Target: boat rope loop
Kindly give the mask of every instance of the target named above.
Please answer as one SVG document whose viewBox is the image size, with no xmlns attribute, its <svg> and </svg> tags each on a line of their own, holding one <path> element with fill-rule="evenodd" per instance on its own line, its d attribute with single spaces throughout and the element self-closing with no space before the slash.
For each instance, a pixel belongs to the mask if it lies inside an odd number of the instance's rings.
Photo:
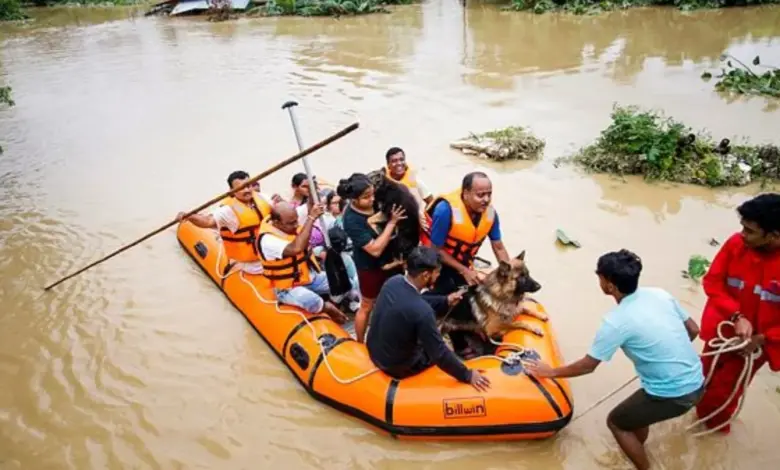
<svg viewBox="0 0 780 470">
<path fill-rule="evenodd" d="M 322 342 L 326 338 L 320 338 L 317 333 L 316 329 L 311 323 L 304 313 L 298 310 L 280 308 L 280 304 L 275 300 L 268 300 L 262 297 L 253 284 L 244 277 L 242 272 L 239 276 L 241 280 L 251 288 L 258 299 L 265 304 L 273 304 L 277 313 L 288 314 L 295 314 L 302 318 L 311 331 L 314 340 L 320 348 L 323 360 L 332 377 L 339 383 L 343 385 L 348 385 L 358 381 L 376 372 L 379 369 L 375 367 L 354 377 L 348 379 L 344 379 L 338 376 L 334 371 L 328 359 L 328 352 Z"/>
<path fill-rule="evenodd" d="M 689 430 L 703 423 L 720 413 L 729 405 L 740 390 L 743 392 L 738 401 L 737 407 L 728 420 L 713 428 L 693 434 L 696 438 L 714 433 L 728 425 L 736 419 L 744 404 L 744 397 L 751 380 L 754 363 L 763 353 L 760 347 L 749 354 L 744 355 L 744 364 L 741 372 L 728 399 L 718 408 L 711 413 L 688 426 L 685 430 Z M 711 350 L 701 354 L 702 357 L 714 356 L 705 380 L 705 387 L 710 383 L 719 360 L 722 355 L 740 350 L 749 343 L 749 340 L 741 340 L 738 336 L 726 337 L 721 329 L 726 326 L 734 327 L 735 323 L 728 321 L 723 321 L 718 325 L 716 337 L 707 342 L 707 346 Z"/>
<path fill-rule="evenodd" d="M 222 243 L 220 243 L 220 248 L 217 255 L 215 272 L 222 281 L 238 271 L 240 280 L 250 287 L 257 298 L 263 303 L 269 305 L 274 305 L 276 312 L 284 314 L 295 314 L 301 317 L 311 331 L 314 340 L 320 348 L 324 363 L 332 377 L 339 383 L 343 385 L 347 385 L 358 381 L 370 375 L 379 369 L 374 368 L 349 379 L 343 379 L 335 373 L 328 359 L 328 352 L 323 344 L 325 337 L 319 337 L 316 329 L 311 323 L 305 314 L 298 310 L 280 308 L 280 304 L 275 300 L 268 300 L 263 297 L 252 283 L 245 278 L 242 270 L 234 268 L 224 276 L 220 274 L 220 263 L 224 248 Z"/>
</svg>

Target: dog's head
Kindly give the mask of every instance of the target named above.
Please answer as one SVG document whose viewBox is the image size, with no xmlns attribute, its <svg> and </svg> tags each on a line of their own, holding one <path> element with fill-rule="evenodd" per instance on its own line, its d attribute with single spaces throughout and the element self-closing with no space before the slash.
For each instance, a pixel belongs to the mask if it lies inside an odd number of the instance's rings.
<svg viewBox="0 0 780 470">
<path fill-rule="evenodd" d="M 486 279 L 485 283 L 493 295 L 504 298 L 522 298 L 523 294 L 536 292 L 541 289 L 541 285 L 531 277 L 527 264 L 525 262 L 525 250 L 515 258 L 509 260 L 509 262 L 500 261 L 498 268 L 491 273 L 488 277 L 494 279 Z"/>
</svg>

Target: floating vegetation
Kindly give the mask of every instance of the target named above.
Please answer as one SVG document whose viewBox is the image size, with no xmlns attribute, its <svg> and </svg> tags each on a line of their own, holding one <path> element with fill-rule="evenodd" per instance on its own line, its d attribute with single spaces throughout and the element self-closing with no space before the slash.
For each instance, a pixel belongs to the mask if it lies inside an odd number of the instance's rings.
<svg viewBox="0 0 780 470">
<path fill-rule="evenodd" d="M 610 11 L 635 7 L 658 6 L 674 6 L 683 11 L 690 11 L 700 9 L 714 9 L 735 6 L 733 0 L 511 0 L 510 4 L 506 9 L 517 11 L 528 11 L 538 14 L 557 11 L 580 15 L 590 15 L 604 13 Z M 780 0 L 741 0 L 738 6 L 745 6 L 763 4 L 778 4 Z"/>
<path fill-rule="evenodd" d="M 482 158 L 495 161 L 514 160 L 539 160 L 545 146 L 545 141 L 537 137 L 522 127 L 514 126 L 477 135 L 472 133 L 468 138 L 459 140 L 451 143 L 450 147 L 458 150 L 467 155 L 476 155 Z"/>
<path fill-rule="evenodd" d="M 566 234 L 563 230 L 557 228 L 556 233 L 556 238 L 557 242 L 564 246 L 572 246 L 578 248 L 582 246 L 577 240 L 573 239 Z"/>
<path fill-rule="evenodd" d="M 780 150 L 777 146 L 732 145 L 729 139 L 723 139 L 717 144 L 704 132 L 694 133 L 690 127 L 654 111 L 645 111 L 633 106 L 623 107 L 616 105 L 611 115 L 613 121 L 601 134 L 595 143 L 584 148 L 572 156 L 560 160 L 571 161 L 590 172 L 623 175 L 643 175 L 645 179 L 695 184 L 713 187 L 724 186 L 743 186 L 757 179 L 770 180 L 780 180 Z"/>
<path fill-rule="evenodd" d="M 12 90 L 10 86 L 2 86 L 0 89 L 0 105 L 4 104 L 10 107 L 15 106 L 15 102 L 12 98 Z"/>
<path fill-rule="evenodd" d="M 712 263 L 705 256 L 697 255 L 693 255 L 689 258 L 688 265 L 688 269 L 682 272 L 684 278 L 688 278 L 698 282 L 706 273 Z"/>
<path fill-rule="evenodd" d="M 727 91 L 739 94 L 748 94 L 780 97 L 780 68 L 772 66 L 763 66 L 770 69 L 760 75 L 743 62 L 730 55 L 721 55 L 720 60 L 725 63 L 725 67 L 721 69 L 721 74 L 714 78 L 719 79 L 715 84 L 715 89 L 719 91 Z M 756 67 L 761 65 L 760 57 L 756 56 L 751 63 Z M 706 72 L 702 75 L 703 79 L 708 80 L 712 78 L 711 72 Z"/>
</svg>

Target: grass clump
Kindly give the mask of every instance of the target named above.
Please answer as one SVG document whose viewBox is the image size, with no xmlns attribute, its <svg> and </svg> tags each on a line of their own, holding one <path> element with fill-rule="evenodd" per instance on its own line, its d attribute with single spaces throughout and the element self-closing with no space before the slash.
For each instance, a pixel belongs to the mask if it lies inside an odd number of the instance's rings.
<svg viewBox="0 0 780 470">
<path fill-rule="evenodd" d="M 263 16 L 303 16 L 307 17 L 316 16 L 337 16 L 359 15 L 391 12 L 385 7 L 389 5 L 412 4 L 413 0 L 270 0 L 266 4 L 251 11 L 250 14 L 255 14 Z"/>
<path fill-rule="evenodd" d="M 620 9 L 625 9 L 633 7 L 654 6 L 673 6 L 683 11 L 690 11 L 700 9 L 713 9 L 734 6 L 742 6 L 780 3 L 780 0 L 721 0 L 512 0 L 507 9 L 517 11 L 530 11 L 537 14 L 558 11 L 579 15 L 597 14 Z"/>
<path fill-rule="evenodd" d="M 729 55 L 723 55 L 719 58 L 727 66 L 721 69 L 721 74 L 717 76 L 718 80 L 715 84 L 715 90 L 740 94 L 762 95 L 780 98 L 780 68 L 772 66 L 764 66 L 770 69 L 760 75 L 747 65 L 741 61 Z M 755 66 L 761 65 L 760 57 L 756 56 L 751 63 Z M 706 71 L 701 77 L 706 80 L 712 78 L 712 74 Z M 736 61 L 737 66 L 733 65 Z"/>
<path fill-rule="evenodd" d="M 12 90 L 10 86 L 2 86 L 0 89 L 0 105 L 6 104 L 10 107 L 15 106 L 15 102 L 12 98 Z"/>
<path fill-rule="evenodd" d="M 690 127 L 654 111 L 643 110 L 632 106 L 615 106 L 611 115 L 613 121 L 601 134 L 597 141 L 564 160 L 571 161 L 591 172 L 624 175 L 642 175 L 648 180 L 656 180 L 695 184 L 712 187 L 727 186 L 742 186 L 756 179 L 780 180 L 780 150 L 775 145 L 755 146 L 746 144 L 732 146 L 729 139 L 723 139 L 717 144 L 704 132 L 694 133 Z"/>
<path fill-rule="evenodd" d="M 468 155 L 476 155 L 482 158 L 496 161 L 515 160 L 539 160 L 545 146 L 545 141 L 539 138 L 523 127 L 513 126 L 502 129 L 491 131 L 481 134 L 471 134 L 468 138 L 459 140 L 450 144 L 450 148 L 455 148 Z"/>
</svg>

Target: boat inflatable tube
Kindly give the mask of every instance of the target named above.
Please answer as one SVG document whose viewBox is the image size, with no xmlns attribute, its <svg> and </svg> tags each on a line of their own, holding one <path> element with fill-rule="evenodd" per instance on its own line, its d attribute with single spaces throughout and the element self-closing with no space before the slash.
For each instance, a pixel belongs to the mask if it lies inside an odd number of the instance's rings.
<svg viewBox="0 0 780 470">
<path fill-rule="evenodd" d="M 434 440 L 512 440 L 541 439 L 553 436 L 570 422 L 574 410 L 568 381 L 561 379 L 541 379 L 526 374 L 520 359 L 540 359 L 555 367 L 563 362 L 550 324 L 525 315 L 523 319 L 541 328 L 545 334 L 542 338 L 521 330 L 512 331 L 503 338 L 503 343 L 523 348 L 500 346 L 494 356 L 484 356 L 466 361 L 467 367 L 484 371 L 492 385 L 486 392 L 478 392 L 471 385 L 460 383 L 437 367 L 433 367 L 413 377 L 397 380 L 376 369 L 364 345 L 357 342 L 339 325 L 323 314 L 310 315 L 295 307 L 278 304 L 267 280 L 261 275 L 250 275 L 239 271 L 223 276 L 228 266 L 218 232 L 200 228 L 186 221 L 178 226 L 177 237 L 183 249 L 212 280 L 273 350 L 312 397 L 383 432 L 402 439 Z M 543 305 L 529 303 L 529 307 L 544 310 Z"/>
</svg>

